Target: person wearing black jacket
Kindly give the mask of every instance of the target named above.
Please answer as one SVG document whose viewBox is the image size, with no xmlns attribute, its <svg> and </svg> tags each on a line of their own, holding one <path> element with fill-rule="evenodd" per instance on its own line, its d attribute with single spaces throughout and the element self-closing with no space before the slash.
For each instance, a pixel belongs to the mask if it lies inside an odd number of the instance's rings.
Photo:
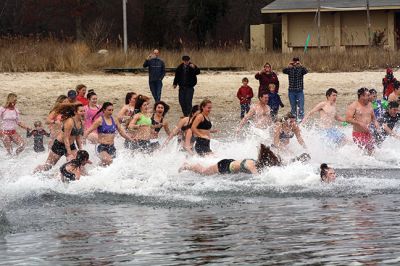
<svg viewBox="0 0 400 266">
<path fill-rule="evenodd" d="M 200 74 L 200 70 L 197 66 L 190 62 L 190 57 L 185 54 L 182 58 L 182 62 L 177 68 L 175 72 L 175 77 L 173 83 L 173 87 L 176 88 L 179 84 L 179 102 L 184 116 L 189 116 L 192 108 L 192 102 L 194 91 L 194 87 L 197 83 L 197 75 Z"/>
</svg>

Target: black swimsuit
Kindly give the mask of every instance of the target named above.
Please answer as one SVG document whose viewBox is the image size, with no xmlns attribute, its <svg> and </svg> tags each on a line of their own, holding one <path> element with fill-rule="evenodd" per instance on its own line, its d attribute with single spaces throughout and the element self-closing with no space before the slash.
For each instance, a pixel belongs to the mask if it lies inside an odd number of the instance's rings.
<svg viewBox="0 0 400 266">
<path fill-rule="evenodd" d="M 157 122 L 154 118 L 154 113 L 151 118 L 152 125 L 157 125 L 162 124 L 163 120 L 163 117 L 162 117 L 160 122 Z M 160 132 L 162 127 L 157 127 L 159 128 L 155 128 L 154 131 L 156 131 L 158 133 Z"/>
<path fill-rule="evenodd" d="M 210 120 L 207 120 L 205 116 L 203 115 L 204 120 L 198 124 L 197 129 L 210 130 L 212 126 L 212 124 Z"/>
<path fill-rule="evenodd" d="M 69 162 L 67 163 L 66 163 L 60 167 L 60 172 L 62 175 L 64 180 L 68 182 L 71 181 L 75 181 L 76 179 L 76 178 L 75 174 L 67 171 L 66 166 L 71 163 Z"/>
</svg>

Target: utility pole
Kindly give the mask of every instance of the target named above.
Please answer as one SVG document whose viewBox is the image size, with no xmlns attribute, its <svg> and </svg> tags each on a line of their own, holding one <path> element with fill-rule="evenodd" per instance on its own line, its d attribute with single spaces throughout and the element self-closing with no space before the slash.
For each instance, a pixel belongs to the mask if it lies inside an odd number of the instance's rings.
<svg viewBox="0 0 400 266">
<path fill-rule="evenodd" d="M 122 0 L 123 10 L 123 35 L 124 49 L 124 53 L 127 54 L 127 42 L 128 44 L 127 37 L 127 23 L 126 6 L 127 0 Z"/>
<path fill-rule="evenodd" d="M 366 0 L 366 4 L 367 18 L 368 34 L 368 45 L 371 46 L 371 28 L 370 13 L 369 4 L 369 0 Z"/>
<path fill-rule="evenodd" d="M 320 0 L 317 0 L 318 4 L 318 9 L 317 13 L 318 12 L 317 19 L 318 27 L 317 32 L 318 46 L 319 51 L 321 48 L 320 31 L 320 21 L 321 9 L 321 5 Z"/>
</svg>

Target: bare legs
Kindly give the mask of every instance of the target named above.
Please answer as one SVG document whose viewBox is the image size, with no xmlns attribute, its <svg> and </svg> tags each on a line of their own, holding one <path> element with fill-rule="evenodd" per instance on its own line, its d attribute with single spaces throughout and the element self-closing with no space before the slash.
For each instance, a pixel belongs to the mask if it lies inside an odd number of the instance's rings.
<svg viewBox="0 0 400 266">
<path fill-rule="evenodd" d="M 19 155 L 25 148 L 25 143 L 21 136 L 17 133 L 16 133 L 12 135 L 2 135 L 2 137 L 1 138 L 5 148 L 6 148 L 8 154 L 11 155 L 12 153 L 12 143 L 14 143 L 18 146 L 16 150 L 16 155 Z"/>
<path fill-rule="evenodd" d="M 208 167 L 205 167 L 199 164 L 191 164 L 185 163 L 179 168 L 179 172 L 186 170 L 201 174 L 202 175 L 213 175 L 219 173 L 217 164 L 212 165 Z"/>
<path fill-rule="evenodd" d="M 101 161 L 100 165 L 103 166 L 109 166 L 113 161 L 112 157 L 107 153 L 107 152 L 103 151 L 99 153 L 99 158 L 100 156 Z"/>
</svg>

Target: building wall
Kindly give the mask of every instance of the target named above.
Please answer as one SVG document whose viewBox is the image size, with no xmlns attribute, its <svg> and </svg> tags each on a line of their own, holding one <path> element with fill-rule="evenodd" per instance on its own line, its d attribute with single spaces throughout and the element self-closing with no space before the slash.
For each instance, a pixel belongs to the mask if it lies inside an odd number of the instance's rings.
<svg viewBox="0 0 400 266">
<path fill-rule="evenodd" d="M 271 24 L 261 24 L 259 25 L 250 25 L 250 42 L 251 50 L 254 51 L 272 51 L 273 49 L 273 25 Z"/>
<path fill-rule="evenodd" d="M 288 16 L 288 47 L 304 47 L 308 34 L 311 34 L 311 39 L 308 47 L 318 46 L 318 34 L 317 19 L 314 13 L 289 13 Z M 333 12 L 321 12 L 321 21 L 320 34 L 321 46 L 334 46 L 334 16 Z"/>
<path fill-rule="evenodd" d="M 366 11 L 354 11 L 352 12 L 341 12 L 341 45 L 346 46 L 353 46 L 368 45 L 368 39 L 367 16 Z M 375 32 L 381 31 L 385 31 L 385 35 L 387 40 L 388 24 L 388 13 L 384 11 L 370 11 L 371 29 L 371 38 L 373 38 Z"/>
</svg>

